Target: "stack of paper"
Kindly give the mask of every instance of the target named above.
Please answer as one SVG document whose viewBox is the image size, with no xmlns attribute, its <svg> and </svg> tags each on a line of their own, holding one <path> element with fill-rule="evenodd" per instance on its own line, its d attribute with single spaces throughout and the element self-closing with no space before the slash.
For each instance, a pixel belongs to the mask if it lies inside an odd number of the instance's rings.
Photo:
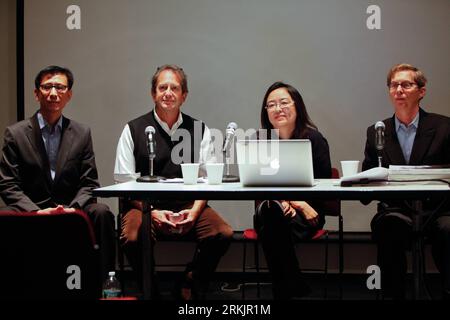
<svg viewBox="0 0 450 320">
<path fill-rule="evenodd" d="M 389 165 L 388 181 L 403 181 L 420 180 L 429 181 L 441 179 L 442 180 L 450 181 L 450 167 L 438 166 L 399 166 Z"/>
<path fill-rule="evenodd" d="M 375 183 L 386 183 L 388 176 L 388 169 L 383 167 L 377 167 L 352 175 L 341 178 L 340 182 L 341 186 L 349 186 L 362 184 Z"/>
</svg>

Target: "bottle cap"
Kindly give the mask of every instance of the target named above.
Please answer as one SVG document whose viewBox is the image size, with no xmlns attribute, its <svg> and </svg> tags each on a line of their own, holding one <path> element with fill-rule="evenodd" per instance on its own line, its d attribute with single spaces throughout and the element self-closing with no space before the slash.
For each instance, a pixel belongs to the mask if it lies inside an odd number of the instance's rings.
<svg viewBox="0 0 450 320">
<path fill-rule="evenodd" d="M 107 274 L 110 276 L 115 276 L 115 271 L 111 271 Z"/>
</svg>

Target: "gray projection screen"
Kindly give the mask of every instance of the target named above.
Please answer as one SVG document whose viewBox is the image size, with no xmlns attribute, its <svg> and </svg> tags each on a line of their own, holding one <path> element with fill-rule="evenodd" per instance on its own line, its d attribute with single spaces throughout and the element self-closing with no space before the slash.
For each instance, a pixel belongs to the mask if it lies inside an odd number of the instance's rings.
<svg viewBox="0 0 450 320">
<path fill-rule="evenodd" d="M 233 121 L 245 129 L 258 127 L 260 105 L 266 89 L 274 81 L 281 80 L 294 85 L 302 94 L 311 117 L 329 142 L 333 166 L 339 167 L 339 160 L 363 158 L 366 127 L 393 114 L 384 80 L 388 70 L 395 63 L 406 62 L 420 67 L 429 79 L 428 94 L 421 104 L 427 111 L 450 115 L 449 57 L 450 1 L 446 0 L 319 0 L 184 0 L 24 0 L 24 21 L 25 117 L 31 116 L 37 108 L 32 92 L 34 75 L 43 67 L 53 64 L 69 67 L 76 75 L 72 99 L 64 114 L 92 127 L 97 164 L 102 185 L 112 184 L 116 144 L 125 123 L 153 108 L 149 92 L 151 76 L 159 64 L 174 63 L 182 66 L 188 75 L 190 93 L 182 111 L 207 122 L 208 127 L 224 130 L 228 122 Z M 375 207 L 349 202 L 343 206 L 345 229 L 352 231 L 370 231 L 369 223 Z M 221 202 L 213 204 L 237 230 L 251 226 L 252 203 Z M 114 209 L 115 200 L 105 199 Z"/>
</svg>

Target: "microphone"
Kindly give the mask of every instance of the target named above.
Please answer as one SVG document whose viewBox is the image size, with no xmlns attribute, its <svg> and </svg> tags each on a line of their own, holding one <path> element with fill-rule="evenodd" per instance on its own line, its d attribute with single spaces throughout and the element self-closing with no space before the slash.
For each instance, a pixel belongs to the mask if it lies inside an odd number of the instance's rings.
<svg viewBox="0 0 450 320">
<path fill-rule="evenodd" d="M 378 152 L 378 166 L 382 168 L 382 159 L 381 152 L 384 148 L 385 142 L 385 137 L 384 133 L 385 129 L 385 125 L 382 121 L 378 121 L 375 125 L 376 134 L 375 137 L 375 142 L 376 148 Z"/>
<path fill-rule="evenodd" d="M 237 124 L 234 122 L 230 122 L 227 127 L 226 131 L 226 135 L 223 146 L 222 151 L 224 158 L 226 172 L 222 179 L 223 182 L 239 182 L 239 177 L 230 174 L 230 166 L 229 159 L 227 156 L 227 151 L 229 147 L 233 140 L 235 133 L 236 128 L 237 130 Z"/>
<path fill-rule="evenodd" d="M 226 131 L 226 135 L 223 147 L 222 152 L 226 152 L 226 151 L 231 143 L 235 133 L 235 131 L 237 128 L 237 124 L 234 122 L 230 122 L 227 127 Z"/>
<path fill-rule="evenodd" d="M 149 156 L 151 159 L 155 158 L 156 154 L 155 151 L 155 147 L 156 143 L 154 137 L 155 132 L 156 132 L 154 127 L 152 126 L 147 126 L 145 129 L 145 133 L 147 137 L 147 144 Z"/>
<path fill-rule="evenodd" d="M 385 134 L 384 136 L 385 129 L 385 125 L 382 121 L 378 121 L 375 125 L 376 134 L 375 139 L 376 150 L 380 151 L 384 149 L 385 141 Z"/>
<path fill-rule="evenodd" d="M 147 138 L 147 145 L 149 156 L 149 175 L 140 177 L 135 181 L 140 182 L 149 182 L 153 183 L 166 178 L 163 177 L 154 175 L 154 166 L 153 162 L 156 156 L 155 148 L 156 148 L 155 134 L 156 132 L 154 127 L 152 126 L 147 126 L 145 129 L 145 134 Z"/>
</svg>

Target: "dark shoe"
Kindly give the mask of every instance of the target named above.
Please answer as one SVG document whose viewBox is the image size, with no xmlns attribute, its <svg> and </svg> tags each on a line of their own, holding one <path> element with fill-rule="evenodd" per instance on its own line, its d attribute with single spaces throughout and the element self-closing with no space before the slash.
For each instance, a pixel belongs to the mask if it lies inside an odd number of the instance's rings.
<svg viewBox="0 0 450 320">
<path fill-rule="evenodd" d="M 173 293 L 174 297 L 177 301 L 198 300 L 205 300 L 209 282 L 203 280 L 199 280 L 194 271 L 192 263 L 188 263 L 183 273 L 181 278 L 176 285 Z"/>
<path fill-rule="evenodd" d="M 190 272 L 184 272 L 181 279 L 177 281 L 172 293 L 175 300 L 178 301 L 183 301 L 194 300 L 195 298 L 194 281 L 192 278 L 192 273 Z"/>
</svg>

